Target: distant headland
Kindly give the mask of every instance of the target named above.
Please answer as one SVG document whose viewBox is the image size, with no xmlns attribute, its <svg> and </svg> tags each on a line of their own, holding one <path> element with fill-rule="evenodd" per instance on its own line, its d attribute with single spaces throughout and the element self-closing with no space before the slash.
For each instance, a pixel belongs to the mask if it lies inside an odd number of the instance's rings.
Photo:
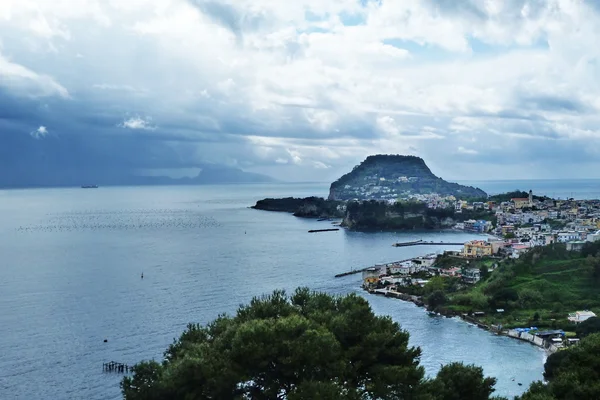
<svg viewBox="0 0 600 400">
<path fill-rule="evenodd" d="M 461 200 L 487 198 L 487 194 L 481 189 L 448 182 L 434 175 L 428 167 L 423 159 L 415 156 L 395 155 L 373 155 L 366 158 L 361 164 L 354 167 L 352 171 L 346 174 L 331 184 L 329 196 L 329 200 L 390 200 L 416 198 L 420 200 L 435 200 L 446 197 L 453 197 Z"/>
<path fill-rule="evenodd" d="M 462 201 L 486 201 L 488 196 L 483 190 L 448 182 L 434 175 L 421 158 L 412 156 L 392 155 L 375 155 L 369 157 L 349 173 L 332 183 L 328 199 L 315 197 L 303 198 L 265 199 L 257 202 L 252 208 L 269 211 L 280 211 L 292 213 L 296 217 L 329 218 L 342 219 L 341 226 L 357 230 L 384 230 L 437 229 L 452 228 L 458 223 L 469 219 L 492 220 L 494 215 L 488 210 L 478 209 L 457 211 L 456 204 Z"/>
</svg>

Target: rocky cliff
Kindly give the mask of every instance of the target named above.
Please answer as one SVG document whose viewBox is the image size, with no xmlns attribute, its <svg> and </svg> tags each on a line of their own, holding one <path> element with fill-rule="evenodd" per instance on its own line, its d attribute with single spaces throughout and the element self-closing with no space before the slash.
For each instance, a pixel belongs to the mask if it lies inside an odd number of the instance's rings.
<svg viewBox="0 0 600 400">
<path fill-rule="evenodd" d="M 277 211 L 293 213 L 294 216 L 301 217 L 314 217 L 341 218 L 345 214 L 338 207 L 342 202 L 328 200 L 318 197 L 296 198 L 290 197 L 277 199 L 271 198 L 260 200 L 251 208 L 262 210 L 271 211 Z"/>
<path fill-rule="evenodd" d="M 329 200 L 360 200 L 375 199 L 380 200 L 389 199 L 408 198 L 415 195 L 426 195 L 437 194 L 441 196 L 454 196 L 461 199 L 487 198 L 487 194 L 481 189 L 448 182 L 434 175 L 422 159 L 414 156 L 390 155 L 374 155 L 366 158 L 361 164 L 357 166 L 349 173 L 344 175 L 330 186 Z"/>
<path fill-rule="evenodd" d="M 428 209 L 424 203 L 398 203 L 391 205 L 377 201 L 363 201 L 361 202 L 348 202 L 342 225 L 350 229 L 359 230 L 394 230 L 427 229 L 440 229 L 451 228 L 456 224 L 457 220 L 452 209 L 444 209 L 438 210 Z"/>
</svg>

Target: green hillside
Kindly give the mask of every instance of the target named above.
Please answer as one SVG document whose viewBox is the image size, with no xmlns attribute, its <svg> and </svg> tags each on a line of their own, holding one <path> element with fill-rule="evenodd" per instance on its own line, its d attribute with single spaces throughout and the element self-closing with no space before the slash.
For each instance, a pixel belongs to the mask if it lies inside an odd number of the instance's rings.
<svg viewBox="0 0 600 400">
<path fill-rule="evenodd" d="M 502 323 L 506 326 L 527 326 L 534 324 L 539 327 L 570 328 L 567 319 L 568 314 L 580 310 L 590 310 L 600 314 L 600 243 L 587 243 L 582 252 L 568 252 L 564 244 L 555 244 L 535 249 L 518 260 L 505 261 L 485 280 L 472 287 L 453 293 L 447 293 L 448 302 L 444 307 L 452 311 L 463 312 L 485 311 L 487 323 Z M 504 309 L 503 313 L 496 312 L 497 309 Z"/>
</svg>

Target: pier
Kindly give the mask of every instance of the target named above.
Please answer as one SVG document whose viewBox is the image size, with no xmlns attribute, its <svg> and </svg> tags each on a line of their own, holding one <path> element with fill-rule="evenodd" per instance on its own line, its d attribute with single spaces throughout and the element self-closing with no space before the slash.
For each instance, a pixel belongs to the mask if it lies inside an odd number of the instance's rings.
<svg viewBox="0 0 600 400">
<path fill-rule="evenodd" d="M 128 373 L 133 371 L 133 366 L 129 366 L 126 364 L 112 361 L 108 363 L 103 363 L 103 372 Z"/>
<path fill-rule="evenodd" d="M 368 267 L 357 269 L 353 269 L 353 270 L 334 275 L 335 279 L 336 278 L 347 276 L 360 273 L 369 269 L 369 268 L 380 267 L 381 265 L 394 264 L 399 264 L 408 261 L 410 261 L 414 258 L 409 258 L 411 259 L 406 259 L 404 260 L 391 262 L 379 265 L 376 265 Z"/>
<path fill-rule="evenodd" d="M 410 246 L 427 245 L 439 245 L 458 246 L 462 246 L 465 244 L 462 242 L 426 242 L 422 240 L 417 240 L 419 241 L 403 242 L 398 242 L 393 244 L 392 246 L 397 247 L 406 247 Z"/>
</svg>

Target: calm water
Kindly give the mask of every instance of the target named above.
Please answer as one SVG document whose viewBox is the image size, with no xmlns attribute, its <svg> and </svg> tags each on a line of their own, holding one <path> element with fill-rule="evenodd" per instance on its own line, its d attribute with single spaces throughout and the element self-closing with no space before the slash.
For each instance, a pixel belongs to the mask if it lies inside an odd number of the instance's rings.
<svg viewBox="0 0 600 400">
<path fill-rule="evenodd" d="M 262 196 L 326 195 L 327 185 L 242 186 L 62 189 L 0 191 L 0 399 L 120 399 L 119 375 L 102 373 L 102 363 L 113 360 L 132 364 L 142 359 L 157 359 L 188 322 L 208 322 L 222 312 L 234 312 L 237 306 L 255 296 L 280 288 L 291 290 L 299 285 L 333 293 L 359 292 L 360 276 L 333 279 L 334 274 L 354 268 L 416 256 L 428 251 L 424 247 L 392 248 L 393 241 L 414 239 L 460 241 L 471 239 L 473 235 L 457 233 L 360 233 L 343 231 L 308 235 L 307 229 L 330 226 L 326 222 L 298 219 L 288 214 L 257 211 L 247 208 Z M 540 379 L 545 353 L 530 345 L 493 335 L 456 320 L 431 317 L 410 303 L 366 295 L 377 313 L 390 315 L 411 333 L 411 344 L 423 347 L 422 363 L 430 374 L 435 373 L 441 364 L 459 360 L 483 366 L 487 374 L 498 377 L 498 394 L 515 396 L 524 390 L 531 381 Z"/>
</svg>

